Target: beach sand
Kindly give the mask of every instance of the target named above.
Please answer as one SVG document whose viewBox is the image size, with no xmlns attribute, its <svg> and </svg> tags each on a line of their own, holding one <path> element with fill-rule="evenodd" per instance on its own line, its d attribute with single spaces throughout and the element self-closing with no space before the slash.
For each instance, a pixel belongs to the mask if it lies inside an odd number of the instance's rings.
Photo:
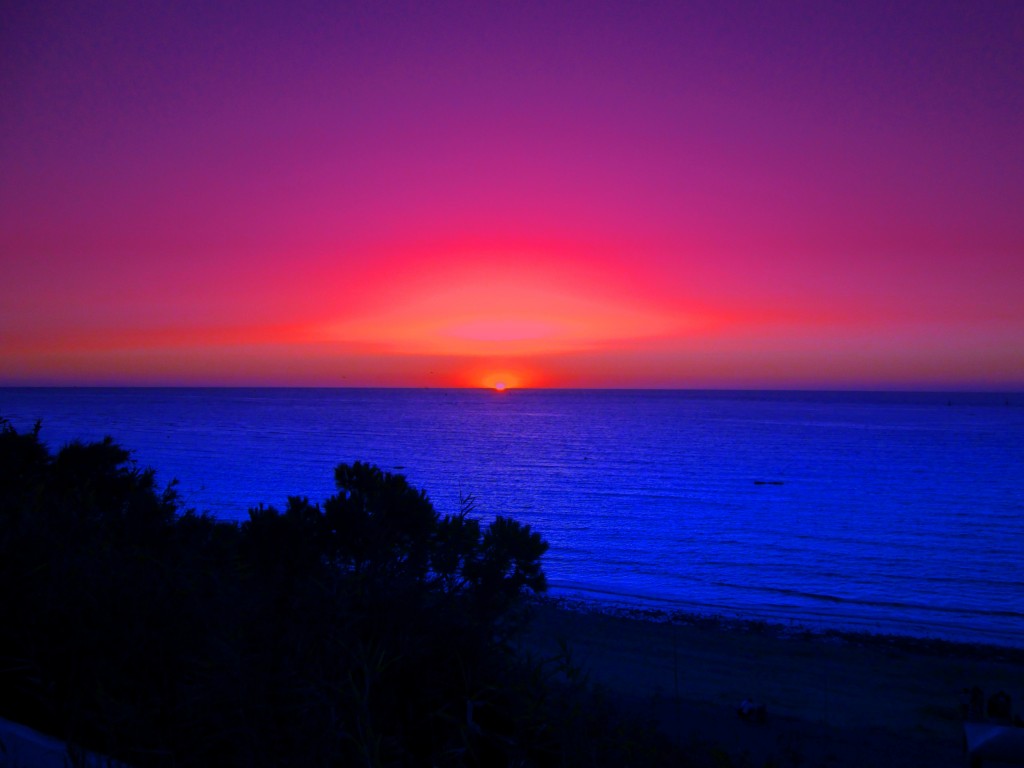
<svg viewBox="0 0 1024 768">
<path fill-rule="evenodd" d="M 561 641 L 567 642 L 573 664 L 582 668 L 590 680 L 629 712 L 655 724 L 679 743 L 690 746 L 698 764 L 722 765 L 719 749 L 737 766 L 965 766 L 962 735 L 963 689 L 979 685 L 987 695 L 1001 689 L 1012 695 L 1014 713 L 1021 713 L 1024 702 L 1024 649 L 1006 649 L 883 636 L 817 633 L 781 626 L 678 615 L 645 610 L 600 612 L 550 599 L 540 603 L 522 643 L 524 648 L 542 657 L 558 655 Z M 768 716 L 763 724 L 743 721 L 736 710 L 744 699 L 766 704 Z"/>
</svg>

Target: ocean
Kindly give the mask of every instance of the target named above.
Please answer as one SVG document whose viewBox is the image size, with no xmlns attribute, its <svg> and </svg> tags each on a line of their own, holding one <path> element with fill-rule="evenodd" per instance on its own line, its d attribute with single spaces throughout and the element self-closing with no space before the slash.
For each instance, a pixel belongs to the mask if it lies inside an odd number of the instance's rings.
<svg viewBox="0 0 1024 768">
<path fill-rule="evenodd" d="M 509 515 L 536 528 L 551 546 L 544 560 L 552 594 L 624 606 L 644 606 L 804 625 L 1024 646 L 1024 398 L 1021 394 L 547 390 L 341 389 L 206 389 L 0 388 L 0 414 L 22 430 L 42 420 L 42 438 L 55 449 L 73 439 L 93 440 L 109 435 L 132 452 L 139 465 L 155 467 L 160 483 L 176 479 L 185 505 L 226 519 L 245 520 L 249 508 L 261 504 L 283 507 L 290 494 L 321 501 L 333 492 L 333 467 L 340 462 L 370 461 L 424 489 L 442 514 L 457 510 L 461 494 L 473 494 L 481 518 Z"/>
</svg>

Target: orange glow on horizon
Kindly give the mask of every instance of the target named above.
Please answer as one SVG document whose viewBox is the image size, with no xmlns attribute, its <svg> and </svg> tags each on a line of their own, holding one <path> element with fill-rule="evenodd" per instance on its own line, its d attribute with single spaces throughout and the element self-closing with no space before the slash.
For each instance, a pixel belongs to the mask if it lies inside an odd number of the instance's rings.
<svg viewBox="0 0 1024 768">
<path fill-rule="evenodd" d="M 326 269 L 309 282 L 314 291 L 298 312 L 290 303 L 228 323 L 217 313 L 196 313 L 176 322 L 153 313 L 129 322 L 125 315 L 80 313 L 71 300 L 54 303 L 76 322 L 27 324 L 0 339 L 0 384 L 38 384 L 455 387 L 495 389 L 500 381 L 507 389 L 562 387 L 772 388 L 869 387 L 921 388 L 958 386 L 1005 387 L 1021 380 L 1020 356 L 1007 355 L 1021 339 L 1013 318 L 993 313 L 977 315 L 971 322 L 949 319 L 925 306 L 891 306 L 872 297 L 859 303 L 805 301 L 792 303 L 770 295 L 720 295 L 713 290 L 657 278 L 622 253 L 555 244 L 503 248 L 499 238 L 492 247 L 414 247 L 361 253 L 360 268 L 342 273 Z"/>
<path fill-rule="evenodd" d="M 662 304 L 648 291 L 639 293 L 622 287 L 638 279 L 629 274 L 626 263 L 609 264 L 606 258 L 593 263 L 584 255 L 505 253 L 497 250 L 473 253 L 393 256 L 366 278 L 378 289 L 344 314 L 311 329 L 314 336 L 326 342 L 363 345 L 385 354 L 478 356 L 541 355 L 600 349 L 678 334 L 692 322 L 675 307 Z"/>
</svg>

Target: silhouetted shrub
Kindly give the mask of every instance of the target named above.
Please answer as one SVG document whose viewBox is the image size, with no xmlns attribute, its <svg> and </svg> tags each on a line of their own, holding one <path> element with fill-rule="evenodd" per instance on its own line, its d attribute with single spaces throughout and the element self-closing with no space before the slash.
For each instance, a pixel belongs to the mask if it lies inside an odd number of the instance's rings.
<svg viewBox="0 0 1024 768">
<path fill-rule="evenodd" d="M 158 490 L 152 470 L 140 470 L 112 440 L 69 444 L 53 455 L 39 439 L 39 428 L 22 434 L 0 418 L 0 714 L 136 766 L 297 765 L 547 766 L 653 764 L 658 752 L 643 751 L 657 741 L 636 741 L 605 708 L 585 703 L 582 690 L 553 682 L 564 668 L 514 656 L 508 641 L 525 617 L 523 597 L 546 589 L 540 560 L 548 545 L 527 526 L 502 516 L 485 525 L 474 517 L 471 496 L 456 515 L 439 516 L 424 493 L 410 487 L 404 478 L 365 463 L 341 464 L 335 471 L 337 493 L 319 505 L 291 496 L 283 509 L 254 507 L 241 525 L 182 509 L 173 488 Z"/>
<path fill-rule="evenodd" d="M 2 421 L 0 441 L 0 713 L 136 764 L 420 763 L 434 762 L 446 748 L 459 755 L 478 724 L 466 722 L 466 702 L 493 683 L 508 658 L 498 620 L 524 593 L 545 588 L 539 560 L 547 546 L 526 526 L 501 518 L 485 526 L 464 514 L 440 517 L 423 492 L 411 488 L 404 478 L 359 462 L 336 468 L 337 493 L 320 506 L 292 497 L 283 510 L 255 507 L 241 525 L 182 510 L 173 489 L 158 491 L 152 471 L 136 469 L 127 452 L 111 441 L 69 444 L 52 456 L 35 431 L 22 434 Z"/>
</svg>

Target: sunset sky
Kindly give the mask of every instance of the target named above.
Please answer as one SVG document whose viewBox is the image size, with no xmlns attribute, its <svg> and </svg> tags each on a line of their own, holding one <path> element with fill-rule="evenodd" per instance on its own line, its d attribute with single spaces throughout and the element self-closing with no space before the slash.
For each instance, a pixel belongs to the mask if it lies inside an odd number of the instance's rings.
<svg viewBox="0 0 1024 768">
<path fill-rule="evenodd" d="M 438 386 L 761 388 L 1019 388 L 1024 387 L 1024 3 L 1014 2 L 310 2 L 29 2 L 4 3 L 0 62 L 0 384 Z"/>
</svg>

